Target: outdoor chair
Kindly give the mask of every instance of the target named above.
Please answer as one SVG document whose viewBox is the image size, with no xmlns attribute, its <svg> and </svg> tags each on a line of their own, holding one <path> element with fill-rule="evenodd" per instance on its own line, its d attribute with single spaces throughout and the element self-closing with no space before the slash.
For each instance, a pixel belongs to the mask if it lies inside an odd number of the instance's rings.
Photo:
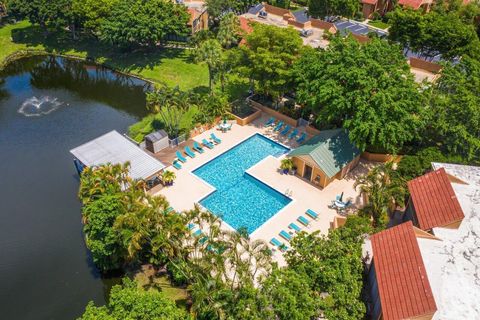
<svg viewBox="0 0 480 320">
<path fill-rule="evenodd" d="M 193 149 L 198 152 L 200 153 L 204 153 L 204 149 L 198 144 L 199 143 L 195 141 L 193 145 Z"/>
<path fill-rule="evenodd" d="M 318 219 L 318 214 L 314 211 L 310 209 L 308 209 L 305 213 L 310 217 L 315 220 Z"/>
<path fill-rule="evenodd" d="M 303 142 L 307 137 L 307 135 L 304 131 L 298 139 L 297 138 L 297 143 L 299 143 L 299 144 Z"/>
<path fill-rule="evenodd" d="M 203 139 L 202 142 L 203 145 L 210 149 L 213 149 L 214 145 L 210 142 L 205 139 Z"/>
<path fill-rule="evenodd" d="M 214 133 L 211 133 L 210 137 L 216 144 L 220 144 L 221 143 L 221 139 L 220 139 L 217 137 L 216 136 Z"/>
<path fill-rule="evenodd" d="M 269 126 L 273 124 L 275 122 L 275 118 L 273 117 L 272 117 L 265 122 L 265 126 Z"/>
<path fill-rule="evenodd" d="M 290 241 L 292 238 L 292 236 L 287 232 L 285 230 L 281 230 L 281 232 L 279 234 L 281 237 L 288 241 Z"/>
<path fill-rule="evenodd" d="M 298 233 L 299 232 L 301 231 L 301 228 L 296 224 L 292 222 L 293 223 L 290 223 L 288 227 Z"/>
<path fill-rule="evenodd" d="M 309 225 L 310 222 L 303 216 L 299 216 L 297 219 L 297 221 L 306 226 L 310 226 Z"/>
<path fill-rule="evenodd" d="M 172 166 L 178 170 L 179 170 L 183 167 L 182 166 L 179 162 L 178 160 L 174 160 Z"/>
<path fill-rule="evenodd" d="M 274 130 L 275 132 L 279 131 L 284 124 L 284 123 L 283 121 L 279 121 L 275 127 Z"/>
<path fill-rule="evenodd" d="M 298 133 L 298 129 L 296 127 L 290 134 L 288 137 L 290 139 L 291 139 L 296 137 Z"/>
<path fill-rule="evenodd" d="M 283 136 L 285 136 L 288 132 L 289 130 L 290 132 L 291 127 L 287 124 L 284 129 L 279 133 Z"/>
<path fill-rule="evenodd" d="M 195 158 L 195 155 L 191 149 L 190 149 L 187 145 L 184 149 L 185 154 L 192 158 Z"/>
<path fill-rule="evenodd" d="M 184 163 L 188 160 L 178 151 L 176 151 L 176 156 L 178 159 L 180 161 Z"/>
<path fill-rule="evenodd" d="M 274 238 L 271 239 L 270 243 L 275 246 L 279 248 L 281 251 L 285 251 L 288 250 L 288 247 L 280 241 L 274 237 Z"/>
</svg>

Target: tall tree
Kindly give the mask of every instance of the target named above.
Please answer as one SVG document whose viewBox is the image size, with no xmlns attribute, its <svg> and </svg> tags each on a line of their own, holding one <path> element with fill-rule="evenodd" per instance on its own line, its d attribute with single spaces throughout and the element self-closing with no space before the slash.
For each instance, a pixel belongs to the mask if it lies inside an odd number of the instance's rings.
<svg viewBox="0 0 480 320">
<path fill-rule="evenodd" d="M 293 88 L 292 67 L 294 62 L 298 59 L 302 45 L 302 41 L 296 30 L 292 28 L 280 28 L 275 26 L 260 24 L 255 24 L 253 32 L 246 37 L 247 44 L 241 47 L 244 57 L 241 63 L 240 72 L 249 77 L 254 83 L 256 90 L 263 94 L 270 96 L 276 101 L 284 95 L 283 94 Z"/>
<path fill-rule="evenodd" d="M 324 19 L 325 17 L 336 16 L 353 17 L 359 9 L 359 2 L 354 0 L 308 0 L 308 11 L 310 15 L 316 18 Z"/>
<path fill-rule="evenodd" d="M 208 68 L 209 74 L 209 87 L 211 94 L 213 91 L 213 86 L 216 72 L 217 72 L 222 62 L 222 54 L 223 50 L 220 44 L 217 40 L 213 39 L 208 39 L 200 44 L 195 50 L 195 55 L 196 61 L 201 62 L 205 62 Z"/>
<path fill-rule="evenodd" d="M 371 146 L 395 153 L 407 142 L 417 137 L 422 123 L 419 117 L 422 107 L 422 97 L 399 47 L 378 39 L 373 39 L 364 45 L 349 37 L 344 39 L 336 36 L 326 50 L 307 50 L 295 66 L 295 72 L 298 85 L 297 94 L 299 101 L 310 107 L 317 115 L 317 123 L 324 127 L 343 127 L 349 130 L 350 138 L 362 149 Z"/>
<path fill-rule="evenodd" d="M 218 31 L 217 37 L 222 46 L 227 49 L 238 43 L 240 36 L 241 31 L 240 28 L 239 20 L 238 16 L 231 12 L 222 17 L 220 21 L 220 25 Z"/>
<path fill-rule="evenodd" d="M 388 215 L 395 206 L 398 205 L 402 207 L 405 205 L 405 198 L 407 194 L 405 181 L 393 168 L 393 163 L 390 162 L 383 165 L 378 166 L 372 169 L 367 175 L 359 177 L 354 184 L 355 188 L 359 187 L 367 202 L 364 208 L 361 209 L 361 213 L 373 218 L 374 224 L 375 227 L 382 228 L 386 227 L 388 220 Z"/>
<path fill-rule="evenodd" d="M 100 27 L 103 22 L 110 14 L 114 7 L 118 4 L 119 0 L 72 0 L 72 9 L 74 13 L 78 16 L 81 22 L 83 27 L 88 30 L 94 34 L 98 34 Z"/>
<path fill-rule="evenodd" d="M 174 302 L 165 297 L 163 293 L 153 290 L 146 291 L 137 287 L 137 284 L 125 277 L 122 286 L 118 285 L 112 287 L 109 300 L 106 306 L 98 307 L 91 301 L 87 306 L 85 312 L 79 320 L 121 320 L 125 319 L 140 320 L 186 320 L 190 318 L 185 311 L 176 306 Z"/>
<path fill-rule="evenodd" d="M 479 60 L 465 56 L 459 63 L 455 64 L 448 63 L 444 67 L 439 78 L 434 84 L 429 94 L 428 121 L 427 133 L 425 137 L 429 137 L 432 143 L 441 145 L 444 150 L 450 153 L 457 154 L 468 160 L 480 161 L 480 64 Z"/>
<path fill-rule="evenodd" d="M 171 1 L 163 0 L 119 0 L 119 2 L 113 7 L 109 16 L 101 21 L 101 25 L 100 29 L 101 33 L 100 39 L 110 44 L 125 48 L 139 47 L 153 47 L 164 43 L 166 35 L 178 35 L 182 36 L 187 35 L 187 24 L 189 20 L 189 16 L 186 10 L 185 6 L 178 5 Z"/>
</svg>

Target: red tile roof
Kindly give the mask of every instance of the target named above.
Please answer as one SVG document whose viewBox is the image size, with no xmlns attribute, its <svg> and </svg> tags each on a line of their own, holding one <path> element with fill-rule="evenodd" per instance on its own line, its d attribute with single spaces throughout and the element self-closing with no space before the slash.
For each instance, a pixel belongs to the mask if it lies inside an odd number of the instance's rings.
<svg viewBox="0 0 480 320">
<path fill-rule="evenodd" d="M 419 9 L 423 2 L 422 0 L 399 0 L 398 3 L 398 4 L 402 6 L 406 6 L 412 8 L 416 10 Z"/>
<path fill-rule="evenodd" d="M 437 309 L 423 261 L 411 221 L 410 221 L 378 233 L 371 236 L 371 240 L 373 255 L 373 260 L 382 310 L 384 320 L 410 319 L 411 318 L 426 315 L 433 315 Z"/>
<path fill-rule="evenodd" d="M 251 22 L 251 20 L 244 17 L 239 17 L 240 26 L 241 30 L 242 30 L 247 34 L 251 34 L 249 33 L 253 32 L 253 29 L 250 24 Z"/>
<path fill-rule="evenodd" d="M 458 201 L 444 168 L 441 168 L 437 170 L 426 174 L 408 182 L 408 186 L 418 222 L 419 227 L 424 230 L 430 230 L 431 228 L 444 226 L 458 221 L 464 218 L 464 214 Z"/>
</svg>

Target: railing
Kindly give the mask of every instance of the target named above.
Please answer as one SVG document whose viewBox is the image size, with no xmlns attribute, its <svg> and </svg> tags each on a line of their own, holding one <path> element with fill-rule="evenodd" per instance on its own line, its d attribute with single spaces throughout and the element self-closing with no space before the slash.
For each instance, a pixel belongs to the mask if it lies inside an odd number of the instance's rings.
<svg viewBox="0 0 480 320">
<path fill-rule="evenodd" d="M 173 139 L 169 139 L 169 145 L 171 148 L 175 148 L 176 147 L 180 144 L 186 141 L 186 135 L 184 134 L 181 135 Z"/>
</svg>

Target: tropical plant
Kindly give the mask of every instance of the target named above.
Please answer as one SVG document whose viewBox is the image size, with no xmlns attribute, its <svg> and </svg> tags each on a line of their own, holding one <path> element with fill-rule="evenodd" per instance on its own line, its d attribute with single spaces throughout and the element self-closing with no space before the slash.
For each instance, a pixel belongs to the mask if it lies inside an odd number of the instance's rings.
<svg viewBox="0 0 480 320">
<path fill-rule="evenodd" d="M 238 43 L 240 36 L 240 32 L 241 34 L 239 19 L 237 15 L 233 12 L 229 12 L 221 18 L 217 38 L 222 46 L 227 49 Z"/>
<path fill-rule="evenodd" d="M 79 320 L 109 320 L 132 319 L 145 320 L 149 319 L 162 320 L 186 320 L 190 318 L 184 310 L 176 306 L 174 302 L 169 299 L 161 292 L 152 289 L 147 291 L 139 287 L 134 281 L 124 278 L 122 285 L 116 285 L 112 287 L 107 305 L 99 307 L 95 306 L 93 301 L 89 302 L 83 315 Z"/>
<path fill-rule="evenodd" d="M 173 172 L 168 170 L 165 170 L 162 174 L 162 180 L 165 185 L 172 185 L 174 180 L 175 180 L 176 176 L 177 175 Z"/>
<path fill-rule="evenodd" d="M 405 200 L 407 193 L 405 180 L 393 169 L 393 161 L 377 166 L 370 170 L 368 174 L 357 178 L 354 184 L 354 188 L 359 187 L 361 192 L 365 197 L 366 202 L 365 206 L 361 209 L 361 213 L 373 218 L 374 226 L 378 228 L 382 228 L 386 227 L 388 215 L 392 209 L 397 205 L 403 207 L 405 204 Z"/>
<path fill-rule="evenodd" d="M 200 44 L 195 50 L 195 58 L 197 62 L 205 62 L 208 68 L 209 74 L 209 89 L 212 94 L 213 86 L 215 75 L 222 61 L 222 47 L 218 41 L 214 39 L 208 39 Z"/>
<path fill-rule="evenodd" d="M 354 0 L 308 0 L 308 11 L 311 16 L 317 18 L 323 19 L 326 17 L 336 16 L 340 16 L 352 18 L 358 11 L 359 7 L 358 3 Z"/>
<path fill-rule="evenodd" d="M 178 86 L 173 88 L 171 88 L 165 85 L 159 85 L 154 91 L 147 93 L 147 108 L 157 113 L 160 117 L 166 131 L 171 139 L 178 137 L 180 130 L 180 123 L 183 116 L 192 105 L 196 103 L 197 99 L 196 95 L 191 92 L 182 91 Z"/>
<path fill-rule="evenodd" d="M 281 162 L 280 168 L 282 169 L 284 173 L 288 173 L 289 171 L 293 169 L 294 164 L 292 159 L 290 158 L 284 158 L 286 159 L 282 159 Z"/>
</svg>

